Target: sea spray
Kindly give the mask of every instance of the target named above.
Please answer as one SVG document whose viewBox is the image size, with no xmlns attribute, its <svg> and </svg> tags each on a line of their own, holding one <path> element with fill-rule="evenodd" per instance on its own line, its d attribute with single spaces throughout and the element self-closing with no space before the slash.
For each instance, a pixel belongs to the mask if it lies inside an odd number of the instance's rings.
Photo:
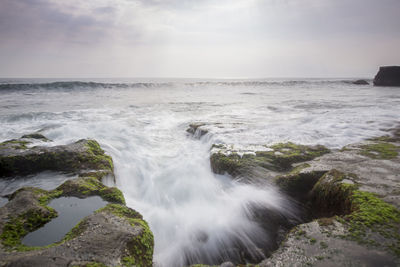
<svg viewBox="0 0 400 267">
<path fill-rule="evenodd" d="M 1 141 L 16 138 L 24 134 L 39 131 L 53 141 L 40 145 L 54 145 L 70 143 L 82 138 L 93 138 L 99 141 L 105 150 L 114 159 L 117 186 L 123 190 L 129 206 L 139 211 L 149 223 L 155 236 L 155 249 L 154 260 L 161 266 L 182 266 L 189 263 L 217 263 L 227 259 L 240 262 L 265 256 L 265 252 L 274 238 L 271 231 L 257 217 L 257 208 L 289 218 L 296 218 L 295 208 L 270 185 L 256 185 L 235 181 L 225 175 L 215 175 L 211 172 L 209 160 L 211 143 L 234 144 L 238 146 L 261 145 L 289 141 L 304 144 L 321 144 L 331 148 L 339 148 L 366 138 L 386 134 L 385 130 L 396 125 L 400 111 L 400 91 L 395 88 L 375 88 L 371 86 L 358 86 L 338 80 L 331 81 L 317 80 L 296 81 L 292 80 L 242 81 L 233 80 L 209 81 L 88 81 L 52 84 L 53 80 L 39 81 L 45 85 L 31 85 L 31 81 L 21 81 L 19 85 L 4 85 L 1 90 L 0 107 Z M 194 122 L 205 122 L 209 133 L 198 141 L 185 132 L 188 125 Z"/>
</svg>

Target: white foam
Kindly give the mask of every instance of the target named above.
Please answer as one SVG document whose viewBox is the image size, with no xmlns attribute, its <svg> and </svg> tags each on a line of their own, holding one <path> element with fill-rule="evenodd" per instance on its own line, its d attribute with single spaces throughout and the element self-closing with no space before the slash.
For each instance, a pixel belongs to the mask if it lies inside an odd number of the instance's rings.
<svg viewBox="0 0 400 267">
<path fill-rule="evenodd" d="M 236 149 L 252 147 L 258 148 L 275 143 L 289 141 L 305 144 L 322 144 L 334 149 L 370 137 L 385 134 L 384 129 L 395 126 L 398 122 L 400 91 L 396 88 L 377 88 L 370 86 L 359 87 L 348 84 L 296 84 L 284 86 L 271 83 L 262 86 L 205 84 L 194 87 L 185 85 L 149 88 L 101 88 L 86 90 L 63 91 L 59 89 L 46 91 L 2 92 L 0 103 L 1 140 L 16 138 L 23 134 L 43 130 L 43 134 L 54 141 L 50 145 L 64 144 L 83 138 L 95 138 L 114 159 L 117 184 L 123 191 L 129 205 L 143 214 L 155 235 L 155 261 L 162 266 L 183 266 L 186 256 L 194 257 L 207 255 L 211 258 L 216 257 L 223 247 L 238 238 L 251 248 L 258 237 L 268 239 L 258 225 L 249 219 L 248 203 L 255 203 L 291 213 L 287 202 L 270 187 L 266 188 L 238 183 L 227 177 L 212 174 L 209 161 L 211 143 L 235 144 Z M 199 141 L 187 135 L 186 128 L 193 121 L 206 122 L 209 133 Z"/>
</svg>

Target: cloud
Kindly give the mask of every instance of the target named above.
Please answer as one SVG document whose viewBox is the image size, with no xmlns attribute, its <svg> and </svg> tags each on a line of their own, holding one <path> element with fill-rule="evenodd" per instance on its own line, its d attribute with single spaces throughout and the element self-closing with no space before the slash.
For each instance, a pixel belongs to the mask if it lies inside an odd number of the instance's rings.
<svg viewBox="0 0 400 267">
<path fill-rule="evenodd" d="M 343 75 L 347 70 L 340 67 L 346 65 L 351 72 L 359 68 L 358 73 L 367 73 L 371 69 L 362 66 L 379 64 L 383 62 L 400 60 L 396 47 L 400 46 L 399 19 L 400 1 L 396 0 L 334 0 L 201 0 L 71 0 L 67 1 L 51 0 L 1 0 L 0 5 L 0 34 L 2 38 L 0 45 L 0 76 L 23 74 L 47 76 L 45 75 L 131 76 L 286 76 L 304 75 L 304 70 L 309 70 L 311 76 L 327 74 Z"/>
</svg>

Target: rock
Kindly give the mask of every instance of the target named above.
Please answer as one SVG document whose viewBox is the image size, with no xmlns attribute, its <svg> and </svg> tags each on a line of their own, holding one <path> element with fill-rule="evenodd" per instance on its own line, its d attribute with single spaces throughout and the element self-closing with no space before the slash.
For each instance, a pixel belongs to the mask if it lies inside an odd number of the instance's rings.
<svg viewBox="0 0 400 267">
<path fill-rule="evenodd" d="M 258 266 L 335 266 L 339 265 L 366 266 L 400 266 L 400 155 L 400 131 L 398 127 L 392 134 L 370 139 L 360 143 L 349 145 L 339 150 L 326 151 L 320 149 L 318 155 L 309 154 L 306 147 L 289 144 L 268 147 L 266 151 L 243 154 L 219 145 L 214 147 L 211 157 L 211 163 L 214 171 L 218 173 L 227 172 L 235 177 L 244 176 L 254 173 L 274 184 L 304 206 L 307 212 L 303 217 L 308 220 L 301 222 L 289 232 L 277 250 L 268 258 L 261 262 Z M 263 220 L 267 222 L 271 210 L 256 212 L 256 219 L 262 225 Z"/>
<path fill-rule="evenodd" d="M 185 131 L 191 134 L 195 137 L 197 138 L 201 138 L 203 136 L 208 133 L 208 130 L 202 128 L 200 127 L 207 125 L 204 123 L 192 123 L 194 124 L 190 124 L 188 129 Z"/>
<path fill-rule="evenodd" d="M 82 140 L 65 146 L 43 147 L 37 147 L 27 148 L 30 142 L 25 140 L 35 138 L 26 136 L 22 139 L 6 141 L 0 144 L 0 176 L 29 174 L 46 170 L 64 171 L 80 173 L 79 177 L 65 182 L 54 190 L 47 191 L 39 188 L 22 188 L 7 196 L 9 200 L 0 210 L 0 266 L 139 266 L 148 267 L 153 266 L 152 258 L 154 242 L 152 233 L 147 224 L 139 213 L 125 206 L 125 200 L 121 191 L 114 187 L 108 187 L 101 183 L 101 179 L 107 175 L 114 175 L 111 157 L 107 156 L 95 140 Z M 29 233 L 41 227 L 58 215 L 56 211 L 47 205 L 52 199 L 69 196 L 84 198 L 91 196 L 99 196 L 111 203 L 86 217 L 77 225 L 60 241 L 44 247 L 29 247 L 21 243 L 22 238 Z"/>
<path fill-rule="evenodd" d="M 391 136 L 385 136 L 371 139 L 358 144 L 349 145 L 340 150 L 333 151 L 307 163 L 299 166 L 298 170 L 291 174 L 277 178 L 277 184 L 283 181 L 285 185 L 295 192 L 297 187 L 303 194 L 303 203 L 308 202 L 310 215 L 318 220 L 308 223 L 301 224 L 291 231 L 280 247 L 270 258 L 263 261 L 259 266 L 286 266 L 296 265 L 329 266 L 346 265 L 369 266 L 400 266 L 400 237 L 399 233 L 400 225 L 400 159 L 399 155 L 400 145 L 399 128 Z M 325 173 L 321 177 L 309 182 L 310 177 L 315 173 Z M 295 177 L 297 181 L 291 181 Z"/>
<path fill-rule="evenodd" d="M 233 263 L 229 262 L 225 262 L 221 264 L 220 267 L 235 267 L 235 265 Z"/>
<path fill-rule="evenodd" d="M 23 139 L 36 139 L 44 141 L 52 141 L 50 140 L 46 137 L 43 135 L 39 133 L 33 133 L 31 134 L 24 135 L 20 138 Z"/>
<path fill-rule="evenodd" d="M 290 266 L 298 264 L 302 266 L 337 266 L 337 264 L 353 266 L 399 266 L 400 258 L 398 249 L 400 242 L 398 231 L 400 224 L 400 211 L 395 207 L 385 202 L 372 193 L 361 191 L 356 183 L 358 178 L 352 173 L 346 174 L 333 169 L 324 175 L 313 188 L 311 194 L 313 212 L 321 219 L 299 225 L 291 231 L 279 249 L 274 253 L 272 257 L 263 261 L 259 266 Z"/>
<path fill-rule="evenodd" d="M 87 176 L 85 177 L 81 177 L 71 180 L 65 182 L 54 190 L 59 190 L 63 192 L 61 196 L 73 196 L 81 198 L 85 198 L 85 197 L 97 195 L 101 197 L 106 201 L 121 204 L 125 204 L 125 200 L 123 195 L 121 191 L 115 187 L 108 187 L 101 183 L 101 182 L 98 178 L 91 176 Z"/>
<path fill-rule="evenodd" d="M 400 66 L 383 66 L 385 67 L 380 67 L 379 71 L 375 77 L 373 82 L 375 86 L 400 86 Z"/>
<path fill-rule="evenodd" d="M 344 238 L 347 234 L 346 226 L 334 219 L 328 220 L 318 220 L 298 226 L 291 231 L 279 249 L 269 258 L 256 265 L 262 267 L 310 266 L 324 267 L 347 266 L 367 266 L 371 267 L 376 266 L 399 266 L 399 260 L 388 252 L 378 248 L 372 248 Z"/>
<path fill-rule="evenodd" d="M 357 81 L 353 81 L 352 84 L 359 85 L 369 85 L 369 83 L 365 80 L 355 80 Z"/>
<path fill-rule="evenodd" d="M 289 171 L 293 168 L 293 164 L 310 160 L 330 152 L 325 146 L 309 146 L 299 145 L 289 142 L 287 143 L 280 143 L 268 147 L 264 147 L 265 150 L 241 154 L 237 151 L 231 149 L 227 149 L 223 146 L 213 146 L 218 150 L 213 151 L 210 160 L 213 172 L 219 174 L 227 173 L 233 176 L 244 176 L 249 175 L 252 171 L 258 167 L 277 172 Z"/>
<path fill-rule="evenodd" d="M 48 191 L 36 188 L 21 188 L 9 197 L 10 201 L 0 209 L 0 266 L 70 266 L 71 262 L 76 266 L 85 266 L 89 264 L 102 264 L 108 266 L 125 265 L 152 266 L 153 242 L 153 236 L 147 224 L 139 213 L 121 204 L 110 204 L 84 219 L 67 234 L 62 241 L 43 247 L 28 247 L 20 243 L 22 239 L 26 234 L 37 229 L 57 216 L 57 212 L 46 205 L 53 199 L 64 196 L 77 196 L 82 198 L 87 196 L 98 195 L 104 199 L 119 203 L 124 202 L 123 195 L 118 189 L 106 187 L 93 177 L 82 177 L 67 181 L 62 185 L 52 191 Z"/>
<path fill-rule="evenodd" d="M 153 235 L 139 213 L 122 205 L 110 204 L 87 217 L 68 233 L 64 239 L 60 242 L 44 248 L 34 248 L 29 251 L 24 251 L 23 247 L 14 252 L 10 252 L 0 249 L 0 265 L 5 266 L 105 266 L 143 266 L 148 267 L 152 266 L 153 242 Z"/>
<path fill-rule="evenodd" d="M 46 170 L 80 173 L 80 172 L 92 170 L 105 170 L 112 174 L 113 166 L 111 157 L 106 155 L 95 140 L 87 140 L 83 139 L 71 144 L 51 147 L 37 146 L 30 148 L 26 147 L 30 142 L 23 139 L 5 141 L 0 144 L 0 177 L 31 174 Z"/>
</svg>

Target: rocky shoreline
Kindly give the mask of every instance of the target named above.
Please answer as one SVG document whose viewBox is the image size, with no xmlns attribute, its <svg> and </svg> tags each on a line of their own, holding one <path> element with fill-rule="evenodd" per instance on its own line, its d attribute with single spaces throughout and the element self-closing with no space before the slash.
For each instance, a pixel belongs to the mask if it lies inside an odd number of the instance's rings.
<svg viewBox="0 0 400 267">
<path fill-rule="evenodd" d="M 251 264 L 246 266 L 364 266 L 400 266 L 400 129 L 394 129 L 390 135 L 383 136 L 346 146 L 339 150 L 329 150 L 321 146 L 304 146 L 291 143 L 276 144 L 271 146 L 259 146 L 260 150 L 256 148 L 235 150 L 233 146 L 218 144 L 213 145 L 210 159 L 212 168 L 215 173 L 229 173 L 235 180 L 257 182 L 264 180 L 275 185 L 284 193 L 298 202 L 305 210 L 305 221 L 293 227 L 285 236 L 278 249 L 268 258 L 257 264 Z"/>
<path fill-rule="evenodd" d="M 400 129 L 394 129 L 391 134 L 346 146 L 339 150 L 330 150 L 320 145 L 310 146 L 288 143 L 254 147 L 247 149 L 235 149 L 234 145 L 216 144 L 211 147 L 210 163 L 213 172 L 217 174 L 227 174 L 241 182 L 269 183 L 298 204 L 302 212 L 302 220 L 289 222 L 272 211 L 256 210 L 257 219 L 261 224 L 267 220 L 272 221 L 276 228 L 275 245 L 265 252 L 270 256 L 261 262 L 250 264 L 224 262 L 220 267 L 246 266 L 400 266 Z M 0 177 L 31 174 L 47 170 L 76 174 L 77 178 L 69 179 L 52 190 L 29 187 L 24 187 L 7 196 L 8 201 L 0 210 L 0 266 L 153 266 L 153 234 L 139 213 L 127 207 L 122 192 L 115 187 L 108 187 L 101 182 L 107 177 L 114 177 L 112 158 L 106 154 L 95 140 L 81 140 L 65 146 L 31 146 L 31 142 L 36 139 L 46 142 L 47 138 L 38 134 L 34 134 L 0 143 Z M 57 211 L 48 206 L 51 201 L 63 197 L 77 197 L 83 200 L 93 196 L 101 197 L 108 204 L 83 219 L 58 242 L 42 247 L 30 247 L 21 242 L 23 237 L 57 217 Z M 208 134 L 205 124 L 192 124 L 187 132 L 197 138 Z"/>
<path fill-rule="evenodd" d="M 56 189 L 47 191 L 39 188 L 27 187 L 22 188 L 7 197 L 8 201 L 0 210 L 0 266 L 152 266 L 153 242 L 153 236 L 147 224 L 139 213 L 127 207 L 122 192 L 115 187 L 106 187 L 101 180 L 108 175 L 114 177 L 112 160 L 110 156 L 106 155 L 99 145 L 95 140 L 81 140 L 68 145 L 51 147 L 43 146 L 28 147 L 31 141 L 38 138 L 46 140 L 45 136 L 37 135 L 24 136 L 20 139 L 7 141 L 0 144 L 0 176 L 23 175 L 49 170 L 79 174 L 78 178 L 69 180 L 59 185 Z M 73 196 L 83 199 L 93 196 L 99 196 L 109 204 L 84 218 L 59 241 L 44 247 L 33 247 L 24 245 L 21 241 L 23 237 L 47 223 L 57 216 L 57 211 L 47 205 L 54 199 Z"/>
</svg>

